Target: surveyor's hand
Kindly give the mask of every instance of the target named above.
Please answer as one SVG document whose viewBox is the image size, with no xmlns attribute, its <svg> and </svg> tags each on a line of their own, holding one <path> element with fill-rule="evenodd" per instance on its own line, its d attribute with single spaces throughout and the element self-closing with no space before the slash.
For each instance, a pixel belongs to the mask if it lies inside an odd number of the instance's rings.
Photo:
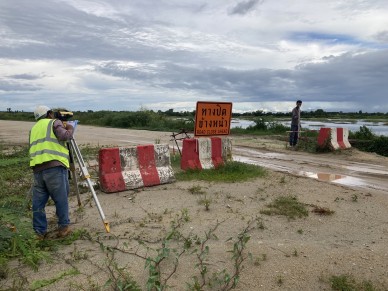
<svg viewBox="0 0 388 291">
<path fill-rule="evenodd" d="M 71 124 L 67 123 L 66 124 L 66 128 L 65 126 L 66 130 L 73 130 L 73 126 Z"/>
</svg>

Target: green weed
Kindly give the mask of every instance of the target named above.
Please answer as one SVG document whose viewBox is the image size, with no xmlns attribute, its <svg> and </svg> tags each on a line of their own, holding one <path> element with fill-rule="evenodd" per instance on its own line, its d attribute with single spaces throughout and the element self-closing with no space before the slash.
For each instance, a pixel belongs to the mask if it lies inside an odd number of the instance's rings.
<svg viewBox="0 0 388 291">
<path fill-rule="evenodd" d="M 31 219 L 32 215 L 31 210 L 32 186 L 33 182 L 32 172 L 29 167 L 28 146 L 8 146 L 0 143 L 0 229 L 0 261 L 2 270 L 7 270 L 7 265 L 9 260 L 17 258 L 27 265 L 37 270 L 42 261 L 50 261 L 50 251 L 56 250 L 59 245 L 70 244 L 81 235 L 80 231 L 74 233 L 70 236 L 64 239 L 38 241 L 33 231 Z"/>
<path fill-rule="evenodd" d="M 128 291 L 140 291 L 142 290 L 138 284 L 133 278 L 126 270 L 126 267 L 119 267 L 117 263 L 114 259 L 114 252 L 108 252 L 108 258 L 107 267 L 109 275 L 109 279 L 105 282 L 104 287 L 108 287 L 109 286 L 113 288 L 113 290 Z"/>
<path fill-rule="evenodd" d="M 320 215 L 327 215 L 325 216 L 331 215 L 335 213 L 336 212 L 325 207 L 322 207 L 314 205 L 313 208 L 312 212 L 317 214 Z"/>
<path fill-rule="evenodd" d="M 205 196 L 198 201 L 199 204 L 204 206 L 206 211 L 209 211 L 210 209 L 210 205 L 212 201 L 212 200 L 205 195 L 203 195 Z"/>
<path fill-rule="evenodd" d="M 175 176 L 177 180 L 183 180 L 187 181 L 192 180 L 198 180 L 220 182 L 240 182 L 259 177 L 264 177 L 266 174 L 266 170 L 258 166 L 246 164 L 239 162 L 233 161 L 231 162 L 227 162 L 226 164 L 215 169 L 189 170 L 177 172 Z"/>
<path fill-rule="evenodd" d="M 265 254 L 261 254 L 261 256 L 257 257 L 254 262 L 255 267 L 256 266 L 260 266 L 262 262 L 267 260 L 267 255 Z"/>
<path fill-rule="evenodd" d="M 75 261 L 79 261 L 88 259 L 89 256 L 87 252 L 78 250 L 78 249 L 75 243 L 74 246 L 74 248 L 72 252 L 70 253 L 73 260 Z"/>
<path fill-rule="evenodd" d="M 35 290 L 46 287 L 58 281 L 67 276 L 69 276 L 76 275 L 80 273 L 78 270 L 73 268 L 67 271 L 63 272 L 56 276 L 50 279 L 42 280 L 38 280 L 33 282 L 30 287 L 30 290 Z"/>
<path fill-rule="evenodd" d="M 277 279 L 276 281 L 279 286 L 282 286 L 284 282 L 284 280 L 282 276 L 280 274 L 279 276 L 278 274 Z"/>
<path fill-rule="evenodd" d="M 346 291 L 351 291 L 355 290 L 364 291 L 371 291 L 378 290 L 373 286 L 372 282 L 364 280 L 365 281 L 360 282 L 356 282 L 355 278 L 353 276 L 349 275 L 340 275 L 338 276 L 334 275 L 329 278 L 329 279 L 331 286 L 333 290 Z"/>
<path fill-rule="evenodd" d="M 276 198 L 275 201 L 267 205 L 268 209 L 259 211 L 260 213 L 268 215 L 282 215 L 287 217 L 290 219 L 300 218 L 308 216 L 308 211 L 303 203 L 299 202 L 296 197 L 290 196 L 281 196 L 283 197 Z"/>
<path fill-rule="evenodd" d="M 188 190 L 190 193 L 195 195 L 200 194 L 204 194 L 205 192 L 203 189 L 202 191 L 202 187 L 198 185 L 195 185 L 189 188 L 188 189 Z"/>
<path fill-rule="evenodd" d="M 19 257 L 26 264 L 37 270 L 39 263 L 43 260 L 48 260 L 49 257 L 47 252 L 42 250 L 32 230 L 31 220 L 30 205 L 32 178 L 32 173 L 28 166 L 28 147 L 12 147 L 1 144 L 1 148 L 0 155 L 1 159 L 0 168 L 0 258 L 2 258 L 2 264 L 6 270 L 8 260 Z"/>
</svg>

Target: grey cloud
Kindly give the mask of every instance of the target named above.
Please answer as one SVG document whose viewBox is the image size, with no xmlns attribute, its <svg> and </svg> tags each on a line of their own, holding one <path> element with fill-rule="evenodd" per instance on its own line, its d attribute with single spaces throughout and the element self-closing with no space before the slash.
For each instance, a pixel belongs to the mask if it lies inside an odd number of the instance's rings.
<svg viewBox="0 0 388 291">
<path fill-rule="evenodd" d="M 148 52 L 143 52 L 144 48 L 142 45 L 135 45 L 132 48 L 131 32 L 136 30 L 137 25 L 135 20 L 128 18 L 125 25 L 114 20 L 85 13 L 65 4 L 61 2 L 54 3 L 49 1 L 26 1 L 21 0 L 19 5 L 9 5 L 0 6 L 0 18 L 2 22 L 12 33 L 9 37 L 14 37 L 18 42 L 12 46 L 3 46 L 0 52 L 0 57 L 21 58 L 44 59 L 56 58 L 56 59 L 79 58 L 96 58 L 96 59 L 108 57 L 119 58 L 126 57 L 130 54 L 138 55 L 144 57 Z M 29 12 L 21 14 L 20 7 Z M 32 24 L 35 29 L 30 29 Z M 24 44 L 28 42 L 28 47 Z M 127 50 L 123 49 L 127 46 Z"/>
<path fill-rule="evenodd" d="M 167 62 L 157 67 L 147 68 L 147 65 L 135 68 L 122 69 L 119 64 L 113 62 L 100 66 L 96 67 L 96 70 L 105 74 L 131 80 L 137 82 L 143 82 L 150 86 L 157 88 L 162 88 L 195 91 L 202 95 L 235 96 L 237 95 L 250 100 L 258 97 L 263 98 L 270 98 L 275 95 L 279 95 L 275 91 L 285 90 L 289 90 L 291 71 L 283 70 L 274 71 L 266 69 L 244 71 L 222 68 L 207 68 L 179 65 Z"/>
<path fill-rule="evenodd" d="M 119 65 L 112 63 L 97 69 L 103 73 L 140 82 L 145 82 L 147 86 L 177 90 L 187 90 L 196 92 L 200 95 L 209 95 L 227 97 L 236 97 L 236 100 L 254 102 L 277 101 L 294 101 L 295 96 L 299 96 L 307 102 L 347 102 L 351 100 L 368 108 L 368 104 L 380 102 L 388 92 L 388 83 L 385 78 L 388 74 L 388 50 L 355 55 L 347 54 L 337 57 L 328 58 L 325 62 L 300 66 L 291 70 L 278 70 L 262 69 L 245 71 L 222 68 L 203 68 L 166 63 L 152 70 L 145 70 L 141 68 L 119 69 Z"/>
<path fill-rule="evenodd" d="M 373 52 L 355 55 L 348 53 L 335 58 L 331 58 L 327 63 L 310 64 L 296 69 L 294 78 L 295 83 L 301 93 L 312 100 L 315 98 L 321 101 L 350 101 L 363 103 L 368 107 L 370 103 L 378 104 L 386 95 L 388 91 L 388 84 L 385 77 L 388 76 L 388 50 Z"/>
<path fill-rule="evenodd" d="M 293 101 L 297 95 L 307 101 L 322 102 L 347 102 L 351 100 L 360 104 L 365 104 L 367 109 L 369 98 L 384 102 L 388 86 L 386 79 L 388 75 L 388 50 L 357 55 L 346 54 L 328 59 L 324 63 L 311 64 L 300 66 L 292 70 L 275 70 L 263 69 L 244 71 L 221 68 L 207 68 L 191 67 L 169 63 L 164 64 L 153 71 L 142 71 L 138 69 L 118 70 L 116 65 L 112 64 L 100 69 L 104 73 L 133 80 L 137 82 L 146 82 L 149 86 L 180 90 L 186 90 L 223 97 L 232 95 L 241 101 L 253 102 L 276 101 Z"/>
<path fill-rule="evenodd" d="M 204 4 L 185 1 L 136 1 L 130 5 L 119 0 L 114 0 L 101 4 L 115 5 L 119 12 L 113 15 L 94 14 L 79 10 L 63 1 L 19 0 L 16 6 L 14 0 L 0 0 L 0 58 L 16 60 L 39 60 L 43 62 L 52 59 L 73 63 L 75 67 L 93 65 L 97 74 L 88 75 L 77 69 L 77 84 L 82 92 L 86 87 L 93 97 L 103 90 L 109 106 L 116 100 L 127 97 L 122 95 L 134 86 L 136 91 L 128 102 L 143 99 L 145 104 L 151 100 L 142 96 L 171 95 L 177 96 L 182 90 L 194 95 L 221 98 L 236 98 L 236 102 L 294 101 L 296 95 L 306 102 L 345 102 L 353 101 L 368 107 L 370 103 L 379 104 L 386 99 L 388 68 L 388 49 L 355 55 L 327 56 L 320 62 L 282 70 L 260 68 L 259 62 L 253 70 L 242 70 L 246 62 L 239 64 L 240 60 L 248 58 L 242 49 L 246 43 L 242 40 L 252 38 L 251 32 L 256 28 L 244 27 L 244 32 L 252 31 L 236 39 L 243 45 L 233 49 L 233 41 L 223 44 L 224 38 L 215 30 L 207 35 L 190 23 L 202 20 L 202 14 L 218 16 L 219 11 L 224 12 L 226 4 L 221 0 L 214 4 Z M 42 96 L 46 93 L 48 101 L 52 94 L 68 94 L 63 92 L 46 92 L 33 82 L 41 77 L 35 71 L 22 69 L 12 75 L 5 69 L 1 74 L 7 77 L 0 80 L 1 99 L 9 92 L 31 96 L 31 90 Z M 229 11 L 229 15 L 244 15 L 255 9 L 264 0 L 239 0 Z M 375 39 L 384 44 L 374 49 L 383 49 L 388 41 L 388 31 L 384 30 L 374 35 Z M 98 78 L 98 73 L 116 77 L 117 81 L 110 78 Z M 133 62 L 138 66 L 124 66 Z M 100 100 L 93 106 L 102 106 Z M 194 21 L 188 17 L 197 17 Z"/>
<path fill-rule="evenodd" d="M 13 79 L 30 80 L 36 80 L 41 78 L 43 77 L 39 75 L 27 74 L 17 74 L 15 75 L 11 75 L 6 77 Z"/>
<path fill-rule="evenodd" d="M 12 82 L 4 80 L 0 80 L 0 93 L 1 91 L 10 92 L 14 92 L 31 91 L 35 91 L 40 90 L 40 88 L 34 85 L 27 84 L 16 82 Z"/>
<path fill-rule="evenodd" d="M 133 60 L 143 62 L 158 60 L 184 62 L 188 59 L 193 61 L 202 57 L 179 48 L 175 41 L 179 42 L 170 30 L 167 24 L 146 21 L 135 15 L 123 15 L 118 19 L 101 17 L 78 10 L 62 2 L 54 3 L 50 1 L 32 1 L 20 0 L 19 5 L 0 5 L 0 15 L 1 23 L 12 33 L 7 35 L 15 44 L 6 46 L 0 39 L 0 58 L 25 59 L 60 59 L 65 60 L 72 59 L 119 60 Z M 20 13 L 20 5 L 29 13 Z M 171 41 L 175 47 L 170 46 Z M 32 24 L 35 29 L 30 29 Z"/>
<path fill-rule="evenodd" d="M 375 35 L 375 39 L 380 42 L 383 43 L 387 43 L 388 45 L 388 30 L 384 31 L 382 31 Z"/>
<path fill-rule="evenodd" d="M 262 1 L 260 0 L 250 0 L 246 1 L 240 2 L 234 7 L 233 7 L 229 13 L 231 15 L 237 14 L 240 15 L 244 15 L 248 13 L 251 10 L 258 4 Z"/>
</svg>

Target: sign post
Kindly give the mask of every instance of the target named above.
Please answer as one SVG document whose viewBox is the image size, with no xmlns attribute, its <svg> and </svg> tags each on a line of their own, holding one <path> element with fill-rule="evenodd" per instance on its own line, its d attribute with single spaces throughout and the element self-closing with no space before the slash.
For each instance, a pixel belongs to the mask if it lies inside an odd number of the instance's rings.
<svg viewBox="0 0 388 291">
<path fill-rule="evenodd" d="M 195 126 L 195 130 L 194 132 L 195 136 L 207 136 L 226 135 L 230 135 L 230 128 L 232 112 L 232 102 L 199 102 L 198 100 L 196 107 Z"/>
</svg>

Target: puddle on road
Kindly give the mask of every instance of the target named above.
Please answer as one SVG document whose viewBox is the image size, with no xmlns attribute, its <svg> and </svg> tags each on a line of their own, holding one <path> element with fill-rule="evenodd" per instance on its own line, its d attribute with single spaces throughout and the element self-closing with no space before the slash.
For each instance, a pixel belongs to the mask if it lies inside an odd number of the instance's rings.
<svg viewBox="0 0 388 291">
<path fill-rule="evenodd" d="M 370 167 L 350 166 L 344 166 L 345 168 L 349 170 L 354 171 L 362 172 L 370 174 L 384 175 L 388 175 L 388 171 L 375 169 L 371 169 Z M 383 168 L 383 166 L 379 166 L 382 168 Z M 376 168 L 376 165 L 375 166 Z"/>
<path fill-rule="evenodd" d="M 343 185 L 346 186 L 351 186 L 364 187 L 368 186 L 371 187 L 371 185 L 370 185 L 361 179 L 349 176 L 327 173 L 320 173 L 306 172 L 300 171 L 299 170 L 298 175 L 316 179 L 321 181 L 330 182 Z"/>
<path fill-rule="evenodd" d="M 297 171 L 281 166 L 264 162 L 257 161 L 247 157 L 239 156 L 234 156 L 234 160 L 241 162 L 261 166 L 267 168 L 277 171 L 290 173 L 296 175 L 315 179 L 319 180 L 338 184 L 346 186 L 366 187 L 370 188 L 381 189 L 379 187 L 372 185 L 361 179 L 354 177 L 343 175 L 327 173 L 318 173 L 302 171 Z"/>
<path fill-rule="evenodd" d="M 290 169 L 284 166 L 273 164 L 269 163 L 268 161 L 264 162 L 262 162 L 258 160 L 254 160 L 248 157 L 234 155 L 233 158 L 234 161 L 238 161 L 244 163 L 251 164 L 264 167 L 267 168 L 269 168 L 273 170 L 285 172 L 290 172 Z"/>
<path fill-rule="evenodd" d="M 288 155 L 280 153 L 267 153 L 259 152 L 256 150 L 249 149 L 245 148 L 239 148 L 238 151 L 241 152 L 247 153 L 251 156 L 256 157 L 273 158 L 272 159 L 280 158 L 285 159 L 286 157 L 288 161 L 289 160 L 291 159 Z"/>
</svg>

